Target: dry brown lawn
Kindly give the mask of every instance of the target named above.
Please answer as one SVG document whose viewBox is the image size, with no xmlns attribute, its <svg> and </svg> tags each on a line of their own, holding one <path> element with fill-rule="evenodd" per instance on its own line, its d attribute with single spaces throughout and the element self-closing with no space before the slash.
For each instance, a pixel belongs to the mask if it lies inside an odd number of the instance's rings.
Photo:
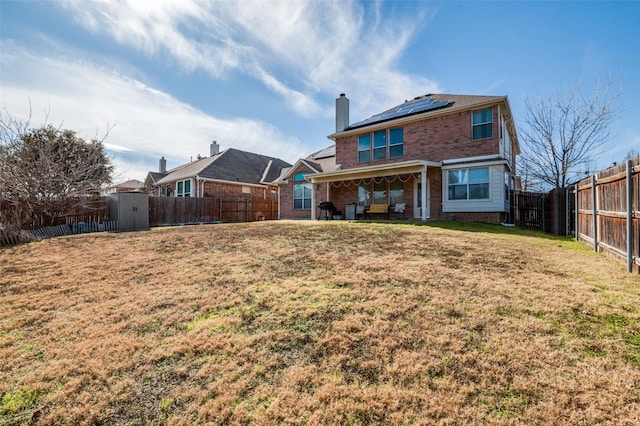
<svg viewBox="0 0 640 426">
<path fill-rule="evenodd" d="M 524 424 L 635 425 L 640 423 L 640 276 L 625 273 L 624 265 L 569 240 L 493 226 L 461 225 L 463 230 L 411 225 L 307 221 L 195 226 L 128 233 L 107 233 L 62 237 L 0 250 L 0 424 L 348 424 Z"/>
</svg>

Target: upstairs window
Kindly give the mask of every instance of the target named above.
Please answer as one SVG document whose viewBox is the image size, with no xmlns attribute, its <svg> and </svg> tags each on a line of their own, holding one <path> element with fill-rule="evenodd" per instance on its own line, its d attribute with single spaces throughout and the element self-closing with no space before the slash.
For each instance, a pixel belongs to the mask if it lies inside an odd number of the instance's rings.
<svg viewBox="0 0 640 426">
<path fill-rule="evenodd" d="M 373 160 L 381 160 L 386 159 L 387 141 L 386 134 L 386 130 L 382 130 L 374 132 L 374 137 Z"/>
<path fill-rule="evenodd" d="M 473 111 L 472 115 L 473 125 L 473 140 L 485 139 L 493 137 L 493 127 L 492 123 L 493 115 L 493 110 L 491 107 L 485 109 Z"/>
<path fill-rule="evenodd" d="M 358 162 L 361 163 L 370 161 L 370 154 L 371 146 L 370 133 L 365 135 L 361 135 L 358 139 Z"/>
<path fill-rule="evenodd" d="M 403 128 L 393 128 L 389 130 L 389 158 L 395 158 L 403 156 Z"/>
<path fill-rule="evenodd" d="M 448 173 L 448 200 L 455 200 L 489 199 L 489 168 L 478 168 L 474 169 L 468 169 L 450 170 Z"/>
<path fill-rule="evenodd" d="M 403 132 L 403 128 L 393 128 L 389 129 L 380 130 L 362 135 L 358 137 L 358 163 L 364 163 L 374 161 L 383 160 L 389 158 L 398 158 L 404 156 L 403 147 L 404 141 Z"/>
</svg>

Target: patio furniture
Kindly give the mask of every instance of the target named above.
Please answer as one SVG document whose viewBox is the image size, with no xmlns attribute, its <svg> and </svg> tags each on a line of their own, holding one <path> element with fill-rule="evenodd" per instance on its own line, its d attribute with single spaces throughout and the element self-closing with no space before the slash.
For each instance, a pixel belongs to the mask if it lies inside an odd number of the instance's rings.
<svg viewBox="0 0 640 426">
<path fill-rule="evenodd" d="M 368 209 L 369 210 L 365 209 L 365 215 L 364 213 L 365 218 L 371 218 L 381 216 L 386 217 L 384 218 L 389 219 L 389 214 L 388 205 L 384 204 L 371 204 Z"/>
<path fill-rule="evenodd" d="M 394 216 L 397 219 L 401 214 L 403 219 L 407 218 L 406 217 L 406 203 L 397 203 L 393 206 L 393 210 L 392 212 Z"/>
</svg>

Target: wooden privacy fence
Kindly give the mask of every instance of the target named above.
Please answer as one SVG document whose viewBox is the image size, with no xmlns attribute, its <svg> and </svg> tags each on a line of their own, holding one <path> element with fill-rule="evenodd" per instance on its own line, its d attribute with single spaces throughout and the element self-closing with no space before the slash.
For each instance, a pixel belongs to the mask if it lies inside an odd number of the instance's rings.
<svg viewBox="0 0 640 426">
<path fill-rule="evenodd" d="M 204 197 L 193 198 L 173 197 L 149 197 L 149 226 L 162 226 L 184 224 L 224 222 L 247 222 L 261 220 L 270 220 L 277 219 L 278 204 L 276 200 L 258 200 L 247 198 L 226 198 Z"/>
<path fill-rule="evenodd" d="M 7 246 L 47 238 L 65 235 L 116 230 L 118 224 L 109 219 L 109 197 L 96 197 L 78 197 L 74 199 L 68 213 L 53 218 L 42 215 L 34 216 L 30 215 L 25 202 L 8 202 L 8 200 L 0 200 L 0 246 Z M 7 220 L 7 229 L 3 228 L 2 219 Z M 11 218 L 18 218 L 18 221 L 12 221 Z"/>
<path fill-rule="evenodd" d="M 546 194 L 542 193 L 526 192 L 523 191 L 514 193 L 515 207 L 515 225 L 544 230 L 546 230 L 546 208 L 545 204 Z"/>
<path fill-rule="evenodd" d="M 628 272 L 640 272 L 640 155 L 622 165 L 613 167 L 581 181 L 576 186 L 575 192 L 576 218 L 576 238 L 591 245 L 594 251 L 604 252 L 626 260 Z"/>
</svg>

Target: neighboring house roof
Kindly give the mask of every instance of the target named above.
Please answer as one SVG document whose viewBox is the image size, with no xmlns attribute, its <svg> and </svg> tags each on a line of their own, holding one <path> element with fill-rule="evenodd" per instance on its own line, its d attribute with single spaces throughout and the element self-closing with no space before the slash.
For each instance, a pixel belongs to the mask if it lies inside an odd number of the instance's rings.
<svg viewBox="0 0 640 426">
<path fill-rule="evenodd" d="M 505 106 L 505 115 L 509 118 L 508 125 L 518 153 L 519 145 L 514 123 L 507 96 L 454 95 L 450 94 L 429 94 L 406 101 L 394 107 L 348 126 L 345 130 L 329 135 L 328 138 L 333 139 L 358 133 L 367 127 L 375 128 L 404 123 L 408 121 L 421 120 L 446 114 L 450 114 L 461 111 L 479 108 L 500 103 Z"/>
<path fill-rule="evenodd" d="M 151 180 L 151 184 L 154 184 L 160 180 L 167 175 L 167 173 L 153 172 L 149 172 L 148 177 Z"/>
<path fill-rule="evenodd" d="M 136 179 L 132 179 L 121 183 L 119 183 L 108 188 L 111 189 L 127 189 L 136 190 L 144 187 L 144 183 L 143 182 Z"/>
<path fill-rule="evenodd" d="M 276 179 L 280 174 L 282 169 L 292 165 L 280 159 L 230 148 L 215 155 L 194 161 L 168 171 L 166 175 L 154 184 L 160 185 L 197 176 L 201 178 L 234 182 L 254 184 L 264 184 Z"/>
<path fill-rule="evenodd" d="M 300 165 L 305 165 L 315 173 L 330 172 L 336 170 L 335 152 L 335 144 L 332 145 L 321 150 L 313 153 L 303 159 L 299 159 L 291 168 L 283 169 L 281 175 L 274 181 L 277 183 L 283 183 L 297 170 Z"/>
</svg>

